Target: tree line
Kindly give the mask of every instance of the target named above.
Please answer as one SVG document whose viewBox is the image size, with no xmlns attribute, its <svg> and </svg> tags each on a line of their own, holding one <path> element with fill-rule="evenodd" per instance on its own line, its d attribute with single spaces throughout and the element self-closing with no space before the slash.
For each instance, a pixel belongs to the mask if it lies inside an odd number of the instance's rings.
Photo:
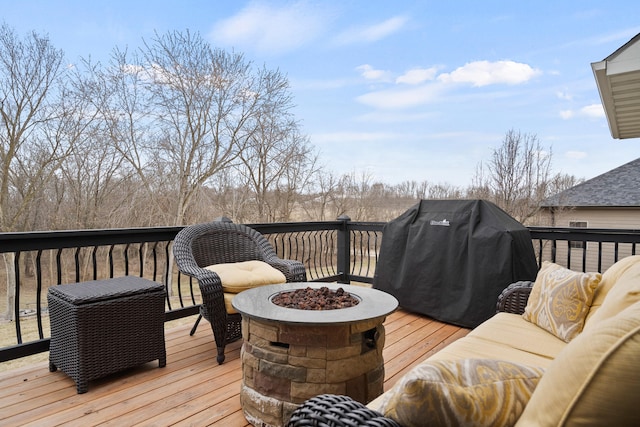
<svg viewBox="0 0 640 427">
<path fill-rule="evenodd" d="M 105 64 L 84 57 L 72 66 L 46 36 L 31 32 L 22 37 L 4 23 L 0 30 L 0 231 L 15 231 L 106 228 L 189 224 L 226 216 L 243 223 L 334 219 L 345 213 L 355 220 L 384 221 L 395 217 L 422 198 L 483 198 L 494 202 L 523 222 L 535 217 L 540 200 L 577 183 L 577 178 L 551 173 L 551 149 L 544 149 L 535 135 L 509 130 L 486 164 L 479 164 L 471 186 L 464 188 L 413 180 L 394 185 L 376 182 L 366 173 L 333 174 L 320 164 L 319 155 L 292 112 L 294 103 L 287 77 L 281 71 L 259 67 L 240 54 L 213 47 L 197 33 L 173 31 L 156 35 L 134 51 L 115 47 Z"/>
</svg>

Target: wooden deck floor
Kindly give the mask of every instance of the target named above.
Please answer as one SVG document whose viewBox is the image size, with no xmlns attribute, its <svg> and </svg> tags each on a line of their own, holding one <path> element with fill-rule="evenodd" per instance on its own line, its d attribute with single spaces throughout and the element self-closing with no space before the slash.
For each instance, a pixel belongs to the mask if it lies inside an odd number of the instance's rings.
<svg viewBox="0 0 640 427">
<path fill-rule="evenodd" d="M 88 393 L 78 395 L 73 381 L 62 372 L 50 373 L 45 362 L 0 373 L 0 425 L 5 426 L 135 426 L 166 426 L 171 425 L 188 426 L 248 426 L 240 408 L 239 395 L 241 376 L 240 341 L 227 346 L 226 362 L 219 366 L 215 360 L 215 348 L 209 325 L 203 322 L 194 337 L 189 336 L 190 324 L 166 330 L 167 366 L 159 369 L 156 362 L 91 382 Z M 392 386 L 406 371 L 429 355 L 466 334 L 468 330 L 434 321 L 429 318 L 397 310 L 385 321 L 386 341 L 384 350 L 385 368 L 385 390 Z"/>
</svg>

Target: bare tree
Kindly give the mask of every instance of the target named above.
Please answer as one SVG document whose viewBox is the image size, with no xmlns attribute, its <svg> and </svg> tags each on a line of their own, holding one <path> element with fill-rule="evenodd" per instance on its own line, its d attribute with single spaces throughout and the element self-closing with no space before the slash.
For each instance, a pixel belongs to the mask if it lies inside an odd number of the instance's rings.
<svg viewBox="0 0 640 427">
<path fill-rule="evenodd" d="M 62 65 L 64 56 L 62 52 L 54 48 L 47 39 L 33 32 L 21 39 L 5 25 L 1 25 L 0 31 L 0 231 L 21 231 L 29 224 L 33 226 L 48 226 L 48 224 L 33 224 L 39 217 L 35 214 L 40 211 L 36 205 L 42 198 L 46 187 L 68 154 L 74 138 L 78 135 L 80 119 L 83 113 L 74 101 L 67 98 L 68 92 L 63 79 L 66 70 Z M 12 254 L 5 254 L 7 277 L 7 312 L 5 317 L 11 319 L 15 286 L 14 260 Z"/>
<path fill-rule="evenodd" d="M 0 135 L 0 231 L 16 231 L 41 187 L 54 172 L 69 150 L 68 142 L 61 133 L 65 124 L 63 120 L 66 111 L 61 111 L 64 89 L 61 84 L 63 53 L 52 46 L 48 40 L 32 32 L 22 40 L 5 25 L 1 25 L 0 30 L 0 121 L 2 128 Z"/>
<path fill-rule="evenodd" d="M 318 160 L 318 154 L 309 142 L 307 137 L 296 132 L 291 135 L 293 143 L 293 149 L 290 155 L 290 165 L 285 171 L 286 176 L 279 186 L 275 194 L 275 198 L 277 209 L 277 214 L 273 221 L 289 221 L 294 219 L 293 216 L 295 210 L 299 205 L 303 199 L 307 197 L 313 187 L 316 178 L 319 171 Z"/>
<path fill-rule="evenodd" d="M 256 214 L 253 220 L 273 222 L 290 220 L 298 196 L 309 187 L 311 178 L 316 170 L 315 166 L 317 157 L 308 143 L 308 139 L 299 133 L 298 125 L 286 111 L 290 106 L 288 98 L 280 105 L 275 105 L 263 114 L 258 117 L 256 131 L 240 154 L 241 164 L 237 169 L 242 180 L 242 186 L 250 189 L 253 194 Z"/>
<path fill-rule="evenodd" d="M 254 71 L 251 64 L 240 55 L 213 48 L 198 35 L 190 33 L 171 32 L 163 35 L 158 35 L 133 54 L 115 49 L 109 68 L 95 74 L 96 83 L 102 85 L 102 94 L 97 105 L 106 121 L 112 143 L 135 172 L 148 193 L 155 196 L 148 201 L 155 206 L 156 218 L 166 223 L 182 224 L 188 209 L 193 208 L 208 186 L 214 184 L 214 177 L 237 162 L 237 157 L 255 131 L 255 117 L 274 89 L 269 82 L 275 73 L 264 70 Z"/>
<path fill-rule="evenodd" d="M 312 185 L 312 189 L 301 206 L 306 218 L 323 221 L 329 219 L 335 219 L 336 216 L 329 218 L 330 214 L 331 200 L 338 186 L 338 177 L 334 174 L 323 169 L 319 168 L 316 174 L 314 174 Z"/>
<path fill-rule="evenodd" d="M 552 153 L 551 148 L 543 149 L 536 135 L 524 134 L 514 130 L 508 130 L 499 148 L 493 150 L 491 158 L 487 166 L 488 173 L 486 175 L 482 163 L 478 167 L 474 181 L 474 185 L 468 194 L 488 198 L 515 218 L 523 223 L 538 212 L 541 200 L 549 196 L 549 184 L 552 178 L 551 171 L 551 165 Z"/>
</svg>

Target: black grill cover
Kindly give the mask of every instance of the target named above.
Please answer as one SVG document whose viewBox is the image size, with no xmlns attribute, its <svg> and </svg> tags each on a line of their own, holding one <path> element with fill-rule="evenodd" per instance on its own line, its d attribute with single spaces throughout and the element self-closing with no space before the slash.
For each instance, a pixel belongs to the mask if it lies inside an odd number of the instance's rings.
<svg viewBox="0 0 640 427">
<path fill-rule="evenodd" d="M 391 294 L 399 300 L 400 306 L 410 311 L 424 314 L 440 321 L 473 328 L 495 314 L 497 298 L 502 290 L 511 283 L 521 280 L 534 280 L 538 270 L 529 230 L 492 203 L 482 200 L 422 200 L 417 204 L 385 225 L 373 287 Z"/>
</svg>

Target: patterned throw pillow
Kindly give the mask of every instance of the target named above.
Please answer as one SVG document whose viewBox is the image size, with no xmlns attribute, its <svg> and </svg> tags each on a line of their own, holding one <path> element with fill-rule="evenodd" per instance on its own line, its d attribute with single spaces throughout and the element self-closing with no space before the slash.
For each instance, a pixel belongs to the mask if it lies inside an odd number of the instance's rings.
<svg viewBox="0 0 640 427">
<path fill-rule="evenodd" d="M 423 362 L 400 379 L 384 396 L 379 409 L 384 415 L 395 420 L 404 427 L 423 426 L 512 426 L 519 418 L 544 371 L 542 368 L 525 366 L 507 361 L 487 359 L 464 359 L 462 360 L 440 360 Z"/>
<path fill-rule="evenodd" d="M 524 319 L 550 332 L 567 343 L 581 332 L 593 298 L 595 290 L 603 276 L 599 273 L 589 273 L 575 272 L 559 265 L 545 261 L 538 273 L 523 315 Z"/>
</svg>

